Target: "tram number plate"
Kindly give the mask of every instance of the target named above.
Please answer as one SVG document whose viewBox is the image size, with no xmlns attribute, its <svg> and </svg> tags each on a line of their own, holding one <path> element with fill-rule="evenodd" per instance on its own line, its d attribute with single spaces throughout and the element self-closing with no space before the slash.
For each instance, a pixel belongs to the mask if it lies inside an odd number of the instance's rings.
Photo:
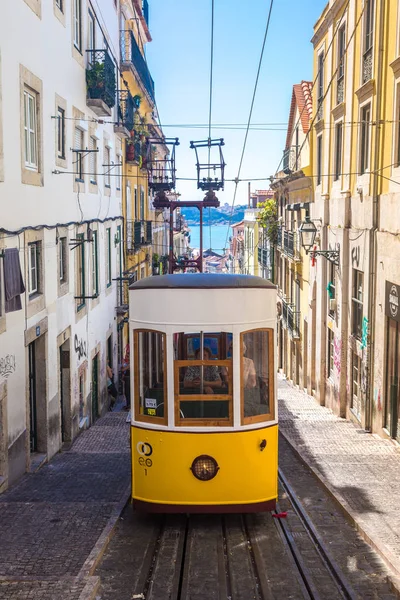
<svg viewBox="0 0 400 600">
<path fill-rule="evenodd" d="M 152 467 L 153 463 L 150 457 L 153 452 L 153 448 L 149 443 L 145 442 L 138 442 L 137 447 L 136 447 L 139 454 L 138 462 L 141 467 L 144 467 L 145 476 L 147 476 L 147 469 Z"/>
</svg>

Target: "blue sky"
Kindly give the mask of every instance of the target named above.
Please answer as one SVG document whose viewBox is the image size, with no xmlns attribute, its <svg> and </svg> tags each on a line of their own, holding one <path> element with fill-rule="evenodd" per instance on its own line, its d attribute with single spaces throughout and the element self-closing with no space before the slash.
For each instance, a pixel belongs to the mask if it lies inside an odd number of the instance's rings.
<svg viewBox="0 0 400 600">
<path fill-rule="evenodd" d="M 147 46 L 147 60 L 155 83 L 157 104 L 162 124 L 208 124 L 209 102 L 211 16 L 211 0 L 150 0 L 150 26 L 153 42 Z M 281 158 L 285 142 L 286 128 L 293 84 L 312 78 L 312 44 L 313 26 L 328 0 L 275 0 L 252 119 L 252 123 L 281 123 L 274 126 L 281 131 L 250 131 L 241 174 L 242 178 L 263 178 L 274 174 Z M 214 43 L 214 76 L 212 122 L 216 124 L 247 124 L 248 117 L 270 3 L 269 0 L 215 0 Z M 165 136 L 179 137 L 180 145 L 177 149 L 177 177 L 196 177 L 195 154 L 189 147 L 190 141 L 208 138 L 208 129 L 187 129 L 164 127 Z M 225 139 L 224 153 L 227 179 L 234 179 L 237 174 L 246 129 L 236 131 L 213 128 L 212 137 Z M 204 194 L 197 190 L 196 182 L 178 181 L 177 189 L 185 200 L 201 199 Z M 217 194 L 221 202 L 232 203 L 234 184 L 226 182 L 225 191 Z M 247 183 L 240 183 L 235 204 L 245 204 L 247 200 Z M 252 182 L 252 190 L 268 188 L 268 181 Z"/>
</svg>

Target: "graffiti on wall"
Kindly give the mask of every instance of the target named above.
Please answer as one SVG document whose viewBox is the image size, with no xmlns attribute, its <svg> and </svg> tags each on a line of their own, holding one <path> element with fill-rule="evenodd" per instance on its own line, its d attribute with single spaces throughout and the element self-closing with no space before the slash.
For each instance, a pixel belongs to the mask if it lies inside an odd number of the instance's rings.
<svg viewBox="0 0 400 600">
<path fill-rule="evenodd" d="M 342 340 L 340 339 L 336 339 L 335 337 L 334 344 L 334 358 L 333 356 L 334 365 L 338 374 L 339 375 L 340 375 L 341 369 L 341 360 L 342 344 Z"/>
<path fill-rule="evenodd" d="M 0 360 L 0 376 L 1 376 L 7 379 L 11 374 L 15 372 L 16 368 L 16 359 L 15 355 L 6 355 L 5 357 L 1 357 Z"/>
<path fill-rule="evenodd" d="M 87 346 L 86 342 L 81 339 L 79 340 L 77 335 L 75 333 L 74 342 L 74 347 L 75 351 L 78 355 L 78 361 L 79 359 L 80 361 L 83 356 L 87 357 Z"/>
<path fill-rule="evenodd" d="M 355 267 L 359 267 L 360 261 L 360 247 L 358 246 L 356 246 L 352 248 L 351 252 L 352 264 L 353 268 Z"/>
<path fill-rule="evenodd" d="M 368 341 L 369 323 L 368 319 L 365 317 L 363 317 L 362 326 L 362 332 L 361 349 L 365 349 L 367 346 Z"/>
</svg>

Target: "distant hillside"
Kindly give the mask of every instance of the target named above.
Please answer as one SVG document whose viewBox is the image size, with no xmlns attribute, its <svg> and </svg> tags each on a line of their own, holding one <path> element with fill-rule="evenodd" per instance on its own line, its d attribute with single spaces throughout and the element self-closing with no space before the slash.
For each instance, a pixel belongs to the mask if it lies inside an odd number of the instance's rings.
<svg viewBox="0 0 400 600">
<path fill-rule="evenodd" d="M 204 225 L 209 225 L 211 220 L 211 224 L 224 224 L 240 222 L 244 217 L 244 212 L 247 206 L 235 206 L 232 214 L 232 207 L 226 203 L 225 205 L 218 208 L 205 209 L 203 212 L 203 221 Z M 181 212 L 188 224 L 189 225 L 199 225 L 200 221 L 198 209 L 192 208 L 182 207 Z"/>
</svg>

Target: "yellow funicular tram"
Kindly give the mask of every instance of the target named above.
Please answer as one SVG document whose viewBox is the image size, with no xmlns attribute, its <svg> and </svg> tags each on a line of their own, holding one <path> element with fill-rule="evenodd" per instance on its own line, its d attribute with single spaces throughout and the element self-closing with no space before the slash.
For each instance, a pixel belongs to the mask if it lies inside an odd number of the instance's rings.
<svg viewBox="0 0 400 600">
<path fill-rule="evenodd" d="M 148 512 L 248 512 L 274 510 L 277 496 L 278 434 L 276 390 L 276 287 L 266 280 L 248 275 L 210 274 L 197 273 L 157 276 L 135 282 L 130 288 L 130 318 L 132 391 L 134 399 L 131 426 L 132 482 L 132 498 L 135 507 Z"/>
</svg>

